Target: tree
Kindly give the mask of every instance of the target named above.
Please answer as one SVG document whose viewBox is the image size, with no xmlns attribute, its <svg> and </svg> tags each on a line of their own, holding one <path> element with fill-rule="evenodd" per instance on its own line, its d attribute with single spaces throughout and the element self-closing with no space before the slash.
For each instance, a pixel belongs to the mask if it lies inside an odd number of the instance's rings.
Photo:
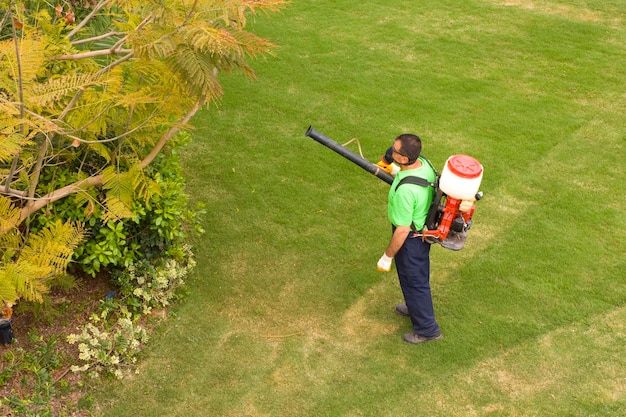
<svg viewBox="0 0 626 417">
<path fill-rule="evenodd" d="M 143 173 L 179 131 L 190 129 L 189 121 L 199 110 L 221 96 L 223 90 L 217 77 L 223 72 L 242 71 L 251 77 L 255 74 L 246 60 L 259 54 L 271 53 L 274 44 L 244 29 L 250 14 L 277 10 L 285 0 L 102 0 L 62 1 L 55 5 L 42 0 L 20 1 L 2 0 L 0 4 L 0 207 L 0 299 L 8 305 L 19 299 L 40 300 L 48 279 L 66 268 L 72 253 L 83 237 L 81 225 L 54 223 L 35 234 L 30 232 L 29 220 L 44 213 L 48 205 L 70 196 L 89 214 L 100 209 L 104 222 L 132 216 L 131 207 L 135 199 L 149 199 L 160 191 L 158 185 Z"/>
</svg>

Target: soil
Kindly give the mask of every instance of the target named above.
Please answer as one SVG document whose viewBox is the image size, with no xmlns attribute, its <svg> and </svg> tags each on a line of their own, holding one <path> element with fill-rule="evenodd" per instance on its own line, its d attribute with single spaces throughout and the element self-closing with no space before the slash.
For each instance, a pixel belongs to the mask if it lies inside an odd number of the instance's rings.
<svg viewBox="0 0 626 417">
<path fill-rule="evenodd" d="M 66 291 L 52 290 L 48 295 L 44 306 L 21 303 L 14 307 L 11 326 L 15 340 L 9 345 L 0 345 L 0 385 L 0 400 L 13 396 L 25 399 L 36 394 L 34 373 L 30 371 L 11 369 L 11 364 L 15 359 L 44 349 L 53 350 L 50 355 L 58 359 L 50 373 L 55 385 L 55 394 L 48 406 L 52 408 L 53 415 L 86 416 L 91 415 L 88 410 L 80 411 L 76 405 L 86 393 L 82 391 L 86 385 L 81 384 L 82 375 L 71 372 L 70 367 L 78 363 L 78 350 L 76 345 L 70 345 L 66 340 L 66 336 L 72 333 L 77 333 L 79 328 L 87 322 L 91 313 L 97 311 L 100 300 L 115 289 L 106 273 L 95 277 L 78 277 L 75 288 Z M 0 416 L 12 416 L 11 410 L 3 403 L 0 407 Z"/>
</svg>

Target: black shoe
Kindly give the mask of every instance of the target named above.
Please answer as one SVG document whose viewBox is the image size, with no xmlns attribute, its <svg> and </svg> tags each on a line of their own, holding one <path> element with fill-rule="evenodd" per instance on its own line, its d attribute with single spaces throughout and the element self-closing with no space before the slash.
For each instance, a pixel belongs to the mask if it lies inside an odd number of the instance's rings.
<svg viewBox="0 0 626 417">
<path fill-rule="evenodd" d="M 408 333 L 403 336 L 403 340 L 408 343 L 415 344 L 423 343 L 425 342 L 443 339 L 443 335 L 441 333 L 437 335 L 429 337 L 427 337 L 421 336 L 415 333 Z"/>
<path fill-rule="evenodd" d="M 403 316 L 409 317 L 409 313 L 408 308 L 406 305 L 407 304 L 397 304 L 395 308 L 396 313 Z"/>
</svg>

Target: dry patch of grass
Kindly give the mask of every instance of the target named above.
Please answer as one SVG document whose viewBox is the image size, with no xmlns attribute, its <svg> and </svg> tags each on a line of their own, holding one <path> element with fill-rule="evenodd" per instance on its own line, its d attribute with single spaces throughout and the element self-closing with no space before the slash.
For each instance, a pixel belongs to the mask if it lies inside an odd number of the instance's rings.
<svg viewBox="0 0 626 417">
<path fill-rule="evenodd" d="M 529 10 L 540 13 L 550 15 L 558 15 L 571 20 L 587 22 L 602 23 L 608 23 L 614 25 L 618 25 L 622 23 L 622 19 L 618 16 L 606 16 L 601 13 L 579 5 L 565 4 L 559 4 L 555 2 L 532 0 L 494 0 L 491 2 L 507 7 L 516 7 Z"/>
<path fill-rule="evenodd" d="M 354 304 L 345 312 L 342 318 L 340 327 L 342 335 L 350 339 L 349 346 L 353 347 L 367 344 L 367 341 L 377 337 L 391 335 L 397 332 L 400 326 L 400 321 L 392 322 L 382 321 L 378 318 L 373 316 L 373 311 L 379 311 L 384 306 L 392 315 L 393 304 L 389 303 L 385 296 L 384 291 L 389 285 L 389 283 L 386 278 L 370 289 Z M 401 294 L 398 288 L 398 300 L 401 300 Z M 395 273 L 391 278 L 395 280 Z"/>
<path fill-rule="evenodd" d="M 598 316 L 586 323 L 578 323 L 557 330 L 512 350 L 503 352 L 497 357 L 483 360 L 470 369 L 458 374 L 446 388 L 438 387 L 430 393 L 422 393 L 423 404 L 438 404 L 432 415 L 461 415 L 484 416 L 493 414 L 515 416 L 526 415 L 527 410 L 536 410 L 536 415 L 585 415 L 585 408 L 600 404 L 609 409 L 626 411 L 626 358 L 621 350 L 626 340 L 626 307 L 622 307 Z"/>
</svg>

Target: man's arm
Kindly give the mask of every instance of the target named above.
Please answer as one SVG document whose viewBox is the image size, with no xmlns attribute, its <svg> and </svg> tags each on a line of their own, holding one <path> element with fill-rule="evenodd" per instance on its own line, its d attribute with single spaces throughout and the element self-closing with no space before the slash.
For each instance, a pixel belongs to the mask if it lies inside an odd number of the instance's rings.
<svg viewBox="0 0 626 417">
<path fill-rule="evenodd" d="M 384 254 L 391 258 L 395 257 L 395 256 L 402 246 L 411 231 L 410 226 L 398 226 L 395 230 L 389 244 Z"/>
<path fill-rule="evenodd" d="M 378 262 L 377 269 L 382 272 L 389 272 L 391 269 L 391 263 L 393 258 L 401 248 L 408 236 L 411 231 L 410 226 L 397 226 L 393 234 L 389 244 L 383 255 Z"/>
</svg>

